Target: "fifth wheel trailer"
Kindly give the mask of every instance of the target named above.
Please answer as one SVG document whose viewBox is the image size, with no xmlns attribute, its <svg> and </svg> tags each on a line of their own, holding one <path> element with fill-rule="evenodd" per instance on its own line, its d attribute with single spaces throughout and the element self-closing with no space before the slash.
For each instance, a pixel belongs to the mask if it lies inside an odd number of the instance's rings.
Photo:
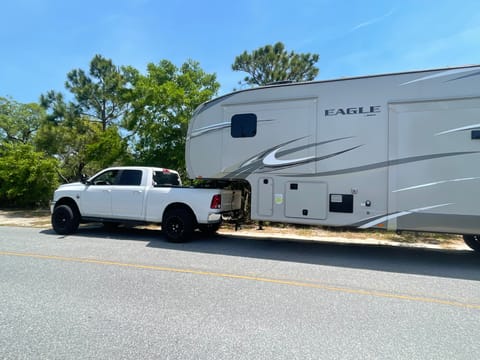
<svg viewBox="0 0 480 360">
<path fill-rule="evenodd" d="M 480 250 L 480 66 L 470 66 L 300 83 L 277 84 L 240 91 L 225 95 L 199 106 L 189 124 L 186 147 L 187 172 L 191 178 L 220 179 L 231 181 L 247 181 L 251 187 L 251 216 L 254 220 L 349 227 L 438 232 L 461 234 L 471 247 Z"/>
</svg>

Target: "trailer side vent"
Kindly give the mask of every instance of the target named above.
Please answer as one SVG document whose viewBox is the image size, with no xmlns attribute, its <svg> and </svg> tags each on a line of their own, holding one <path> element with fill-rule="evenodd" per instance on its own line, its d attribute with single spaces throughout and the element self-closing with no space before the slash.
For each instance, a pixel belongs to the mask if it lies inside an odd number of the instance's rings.
<svg viewBox="0 0 480 360">
<path fill-rule="evenodd" d="M 329 209 L 330 212 L 347 213 L 353 213 L 353 195 L 351 194 L 330 194 Z"/>
</svg>

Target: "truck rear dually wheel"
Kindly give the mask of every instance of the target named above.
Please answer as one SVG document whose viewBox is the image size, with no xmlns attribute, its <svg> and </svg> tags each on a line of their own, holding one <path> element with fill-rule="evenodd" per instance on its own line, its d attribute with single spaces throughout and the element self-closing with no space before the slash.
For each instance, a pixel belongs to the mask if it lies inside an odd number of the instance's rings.
<svg viewBox="0 0 480 360">
<path fill-rule="evenodd" d="M 162 223 L 162 230 L 166 237 L 168 241 L 173 242 L 184 242 L 190 238 L 193 233 L 194 229 L 194 225 L 195 221 L 193 216 L 187 209 L 181 208 L 173 208 L 175 209 L 168 210 L 166 214 L 164 215 Z"/>
<path fill-rule="evenodd" d="M 79 216 L 75 210 L 68 205 L 60 205 L 54 209 L 51 217 L 51 221 L 53 229 L 59 234 L 64 235 L 71 234 L 77 231 L 79 224 L 80 220 Z"/>
<path fill-rule="evenodd" d="M 466 244 L 472 249 L 478 252 L 480 252 L 480 235 L 463 235 L 463 238 Z"/>
</svg>

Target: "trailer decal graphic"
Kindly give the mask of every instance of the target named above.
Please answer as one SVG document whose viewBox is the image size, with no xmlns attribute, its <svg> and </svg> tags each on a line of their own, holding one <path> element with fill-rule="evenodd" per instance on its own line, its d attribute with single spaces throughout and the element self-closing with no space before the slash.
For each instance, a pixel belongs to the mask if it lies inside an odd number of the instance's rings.
<svg viewBox="0 0 480 360">
<path fill-rule="evenodd" d="M 471 130 L 478 129 L 480 128 L 480 124 L 473 124 L 475 125 L 471 125 L 453 129 L 448 130 L 435 134 L 435 136 L 438 136 L 452 133 L 457 132 Z"/>
<path fill-rule="evenodd" d="M 449 80 L 447 81 L 454 81 L 466 78 L 480 75 L 480 71 L 476 72 L 475 72 L 471 74 L 465 75 Z"/>
<path fill-rule="evenodd" d="M 449 70 L 439 73 L 432 75 L 426 76 L 413 80 L 400 84 L 400 86 L 408 85 L 411 84 L 422 81 L 449 76 L 451 75 L 460 74 L 467 72 L 471 72 L 473 70 L 471 69 L 465 68 L 467 69 L 459 69 Z M 447 81 L 453 81 L 467 77 L 472 76 L 479 75 L 480 73 L 480 72 L 474 72 L 473 74 L 465 75 L 449 80 Z"/>
<path fill-rule="evenodd" d="M 290 164 L 286 164 L 279 167 L 283 169 L 307 163 L 319 161 L 334 157 L 342 154 L 356 149 L 364 145 L 359 145 L 350 148 L 333 153 L 326 155 L 318 157 L 312 157 L 311 159 L 303 161 L 297 161 L 296 163 Z M 265 165 L 264 168 L 271 168 L 276 166 L 270 165 Z M 267 172 L 265 171 L 259 171 L 262 172 Z"/>
<path fill-rule="evenodd" d="M 447 180 L 442 180 L 440 181 L 417 185 L 399 189 L 391 191 L 394 193 L 405 191 L 418 189 L 433 186 L 449 183 L 454 182 L 471 181 L 480 179 L 480 177 L 470 177 L 468 178 L 463 178 Z"/>
<path fill-rule="evenodd" d="M 368 222 L 362 225 L 358 225 L 356 226 L 360 229 L 366 229 L 390 220 L 414 213 L 416 213 L 441 207 L 452 205 L 452 203 L 444 203 L 446 204 L 441 204 L 425 207 L 414 209 L 406 210 L 387 215 L 377 218 L 372 221 L 371 219 L 365 220 L 370 222 Z"/>
<path fill-rule="evenodd" d="M 224 129 L 225 128 L 227 128 L 231 126 L 231 122 L 221 122 L 223 123 L 219 123 L 203 127 L 193 131 L 189 138 L 186 139 L 188 140 L 192 138 L 197 137 L 206 133 Z"/>
<path fill-rule="evenodd" d="M 209 133 L 216 131 L 222 130 L 231 127 L 231 121 L 225 121 L 227 122 L 216 123 L 218 124 L 213 124 L 208 126 L 202 127 L 193 131 L 189 137 L 187 137 L 187 141 L 193 138 Z M 258 120 L 258 124 L 259 123 L 274 121 L 273 119 L 265 119 L 261 120 Z"/>
<path fill-rule="evenodd" d="M 323 172 L 311 174 L 299 174 L 295 176 L 300 177 L 307 177 L 328 176 L 346 174 L 364 171 L 373 170 L 390 166 L 394 166 L 399 165 L 421 161 L 429 160 L 439 158 L 458 156 L 480 153 L 479 151 L 469 151 L 467 152 L 444 153 L 438 154 L 417 156 L 406 158 L 392 160 L 371 164 L 350 168 Z M 286 176 L 288 175 L 283 175 L 279 174 L 279 176 Z"/>
<path fill-rule="evenodd" d="M 326 144 L 346 139 L 354 138 L 350 136 L 348 137 L 343 137 L 312 144 L 305 145 L 297 147 L 291 149 L 281 150 L 282 148 L 291 143 L 298 140 L 304 139 L 305 137 L 293 140 L 279 146 L 278 146 L 267 154 L 263 153 L 263 164 L 266 167 L 285 167 L 321 160 L 321 159 L 334 156 L 345 151 L 333 154 L 328 155 L 320 158 L 316 158 L 313 156 L 298 159 L 286 160 L 282 160 L 277 158 L 277 154 L 280 157 L 284 156 L 313 147 L 315 147 Z M 353 150 L 348 148 L 346 151 Z"/>
<path fill-rule="evenodd" d="M 316 157 L 312 156 L 302 158 L 287 160 L 281 160 L 276 158 L 277 152 L 281 149 L 277 149 L 267 154 L 267 156 L 262 161 L 265 166 L 270 167 L 281 167 L 289 165 L 294 165 L 308 162 L 314 159 Z"/>
<path fill-rule="evenodd" d="M 284 169 L 322 160 L 336 156 L 363 146 L 362 144 L 333 153 L 317 157 L 311 156 L 295 159 L 284 160 L 276 158 L 288 155 L 310 148 L 320 146 L 326 144 L 352 138 L 351 136 L 328 140 L 312 144 L 304 145 L 289 149 L 281 150 L 283 148 L 292 143 L 306 138 L 305 137 L 294 139 L 265 150 L 258 154 L 248 159 L 232 171 L 223 177 L 228 178 L 236 177 L 242 175 L 245 179 L 250 173 L 257 172 L 261 173 L 271 171 L 271 169 Z"/>
</svg>

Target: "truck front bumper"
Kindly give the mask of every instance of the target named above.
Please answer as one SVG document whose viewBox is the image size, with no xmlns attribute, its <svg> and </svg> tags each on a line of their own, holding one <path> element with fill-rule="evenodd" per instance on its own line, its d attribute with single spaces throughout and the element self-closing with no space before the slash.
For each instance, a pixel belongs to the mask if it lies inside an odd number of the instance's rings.
<svg viewBox="0 0 480 360">
<path fill-rule="evenodd" d="M 55 208 L 56 201 L 50 201 L 50 213 L 53 214 L 54 206 Z"/>
</svg>

